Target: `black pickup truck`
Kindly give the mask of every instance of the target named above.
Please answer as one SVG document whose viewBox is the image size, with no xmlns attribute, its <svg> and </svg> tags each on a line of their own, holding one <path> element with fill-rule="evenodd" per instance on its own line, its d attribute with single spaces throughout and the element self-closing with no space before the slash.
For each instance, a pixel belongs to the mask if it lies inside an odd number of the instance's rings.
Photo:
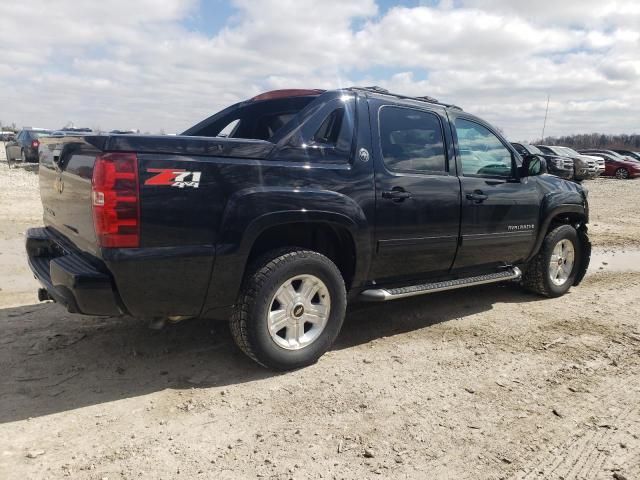
<svg viewBox="0 0 640 480">
<path fill-rule="evenodd" d="M 545 161 L 536 156 L 522 156 L 489 124 L 455 106 L 443 104 L 429 97 L 410 98 L 373 87 L 334 90 L 290 90 L 269 92 L 230 107 L 202 121 L 179 136 L 94 135 L 41 139 L 39 175 L 45 227 L 28 230 L 26 244 L 30 266 L 44 288 L 39 291 L 41 300 L 55 299 L 71 312 L 95 315 L 123 315 L 173 321 L 196 317 L 229 320 L 237 345 L 256 362 L 274 369 L 290 369 L 312 364 L 331 346 L 342 327 L 347 300 L 385 301 L 475 285 L 513 280 L 546 297 L 560 296 L 584 277 L 590 257 L 587 192 L 580 185 L 545 173 Z"/>
</svg>

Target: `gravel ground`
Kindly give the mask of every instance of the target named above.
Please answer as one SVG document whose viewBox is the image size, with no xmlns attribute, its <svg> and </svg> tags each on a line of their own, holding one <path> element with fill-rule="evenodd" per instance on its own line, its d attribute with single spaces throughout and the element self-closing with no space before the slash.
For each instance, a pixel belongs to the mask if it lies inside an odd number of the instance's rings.
<svg viewBox="0 0 640 480">
<path fill-rule="evenodd" d="M 0 158 L 0 376 L 0 478 L 154 479 L 187 478 L 361 479 L 365 478 L 538 479 L 640 479 L 640 344 L 640 226 L 634 209 L 640 181 L 599 180 L 588 183 L 592 208 L 592 238 L 599 251 L 585 282 L 560 299 L 541 299 L 510 285 L 478 287 L 386 304 L 351 308 L 336 346 L 313 367 L 278 375 L 256 366 L 233 346 L 227 326 L 200 321 L 184 322 L 157 332 L 130 318 L 80 317 L 69 314 L 55 304 L 35 302 L 35 287 L 22 252 L 24 229 L 40 223 L 41 213 L 36 175 L 21 168 L 9 170 Z"/>
</svg>

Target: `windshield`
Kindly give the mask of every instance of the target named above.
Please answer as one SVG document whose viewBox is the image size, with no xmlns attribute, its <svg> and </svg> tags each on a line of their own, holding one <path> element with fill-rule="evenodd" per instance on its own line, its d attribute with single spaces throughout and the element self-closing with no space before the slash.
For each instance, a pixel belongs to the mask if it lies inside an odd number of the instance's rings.
<svg viewBox="0 0 640 480">
<path fill-rule="evenodd" d="M 569 152 L 568 154 L 564 149 L 564 147 L 549 147 L 552 152 L 558 155 L 563 156 L 569 156 Z"/>
<path fill-rule="evenodd" d="M 528 151 L 530 154 L 539 155 L 543 155 L 543 152 L 535 146 L 533 145 L 526 145 L 525 147 Z"/>
<path fill-rule="evenodd" d="M 625 160 L 626 158 L 626 157 L 616 152 L 612 151 L 607 151 L 608 154 L 613 157 L 620 160 Z"/>
<path fill-rule="evenodd" d="M 568 147 L 562 147 L 562 148 L 568 155 L 575 156 L 579 156 L 580 154 L 576 151 Z"/>
</svg>

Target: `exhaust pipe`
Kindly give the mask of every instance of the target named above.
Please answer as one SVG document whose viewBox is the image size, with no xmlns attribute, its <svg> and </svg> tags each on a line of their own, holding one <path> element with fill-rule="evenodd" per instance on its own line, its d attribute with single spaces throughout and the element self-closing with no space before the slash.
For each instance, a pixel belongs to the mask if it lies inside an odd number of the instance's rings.
<svg viewBox="0 0 640 480">
<path fill-rule="evenodd" d="M 38 291 L 38 300 L 42 302 L 52 300 L 50 301 L 55 301 L 54 299 L 45 288 L 39 288 Z"/>
</svg>

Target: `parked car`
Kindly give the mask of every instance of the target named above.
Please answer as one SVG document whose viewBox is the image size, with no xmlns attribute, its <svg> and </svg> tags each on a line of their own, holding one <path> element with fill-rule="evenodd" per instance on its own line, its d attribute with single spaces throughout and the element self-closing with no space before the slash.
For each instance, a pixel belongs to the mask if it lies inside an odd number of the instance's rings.
<svg viewBox="0 0 640 480">
<path fill-rule="evenodd" d="M 598 167 L 597 162 L 593 159 L 588 159 L 581 156 L 574 157 L 569 155 L 559 147 L 554 146 L 536 145 L 543 152 L 548 154 L 562 156 L 572 159 L 574 163 L 574 180 L 579 181 L 595 178 L 598 173 Z"/>
<path fill-rule="evenodd" d="M 292 90 L 270 92 L 229 107 L 197 124 L 179 136 L 103 135 L 43 139 L 43 143 L 63 144 L 58 159 L 44 147 L 39 170 L 45 227 L 28 230 L 26 246 L 30 267 L 43 286 L 38 297 L 57 300 L 71 312 L 100 315 L 122 315 L 177 321 L 192 317 L 229 319 L 234 340 L 247 355 L 264 366 L 285 371 L 314 363 L 332 344 L 342 327 L 347 300 L 387 301 L 474 285 L 514 281 L 541 295 L 558 298 L 583 279 L 590 257 L 587 192 L 578 184 L 544 173 L 543 162 L 535 155 L 520 156 L 498 130 L 478 117 L 432 99 L 405 97 L 377 88 L 350 88 L 330 91 Z M 238 121 L 229 137 L 216 137 L 227 125 Z"/>
<path fill-rule="evenodd" d="M 636 151 L 622 150 L 613 150 L 614 152 L 626 157 L 629 157 L 640 161 L 640 152 Z"/>
<path fill-rule="evenodd" d="M 12 131 L 0 131 L 0 141 L 6 142 L 11 141 L 15 138 L 15 133 Z"/>
<path fill-rule="evenodd" d="M 60 136 L 73 135 L 77 136 L 82 135 L 88 135 L 94 133 L 90 128 L 81 128 L 70 127 L 57 130 L 51 132 L 51 136 Z"/>
<path fill-rule="evenodd" d="M 554 155 L 545 153 L 533 145 L 528 144 L 512 143 L 512 145 L 520 155 L 524 156 L 529 155 L 536 155 L 545 159 L 547 167 L 548 173 L 558 176 L 558 177 L 570 180 L 574 178 L 574 164 L 573 160 L 564 156 Z"/>
<path fill-rule="evenodd" d="M 605 168 L 605 164 L 603 159 L 599 157 L 590 155 L 582 154 L 575 150 L 569 147 L 559 146 L 554 147 L 554 148 L 566 153 L 569 157 L 573 158 L 578 157 L 582 157 L 588 161 L 592 160 L 596 162 L 596 168 L 594 177 L 598 176 L 604 172 Z"/>
<path fill-rule="evenodd" d="M 633 160 L 629 157 L 625 157 L 612 151 L 581 150 L 581 152 L 587 153 L 590 155 L 598 156 L 604 159 L 605 163 L 605 171 L 603 175 L 615 177 L 619 179 L 628 179 L 640 176 L 640 162 Z"/>
<path fill-rule="evenodd" d="M 619 153 L 612 150 L 602 149 L 583 149 L 579 151 L 585 154 L 591 155 L 606 154 L 621 161 L 627 161 L 636 162 L 637 160 L 635 157 Z"/>
<path fill-rule="evenodd" d="M 90 135 L 94 133 L 91 129 L 77 129 L 70 129 L 56 130 L 51 132 L 50 136 L 55 137 L 75 136 Z"/>
<path fill-rule="evenodd" d="M 19 132 L 15 139 L 9 142 L 5 143 L 6 157 L 9 164 L 13 161 L 20 159 L 23 162 L 33 162 L 37 163 L 39 159 L 38 150 L 41 139 L 46 136 L 50 135 L 51 131 L 44 129 L 30 129 L 24 129 Z"/>
</svg>

